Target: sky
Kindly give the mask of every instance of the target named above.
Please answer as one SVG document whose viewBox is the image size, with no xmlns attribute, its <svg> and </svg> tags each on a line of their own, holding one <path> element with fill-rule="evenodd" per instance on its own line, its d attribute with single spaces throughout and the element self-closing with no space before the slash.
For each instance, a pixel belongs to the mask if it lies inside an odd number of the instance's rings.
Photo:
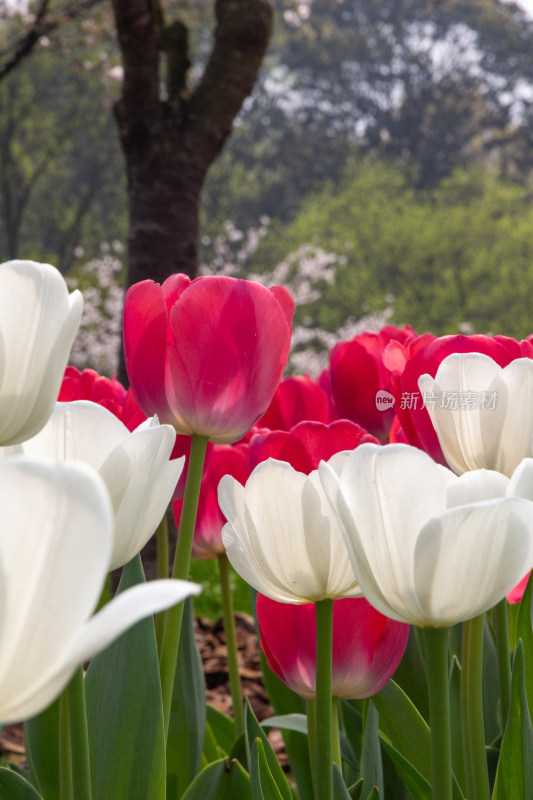
<svg viewBox="0 0 533 800">
<path fill-rule="evenodd" d="M 515 3 L 523 8 L 527 12 L 530 17 L 533 17 L 533 0 L 514 0 Z M 509 2 L 512 0 L 503 0 L 503 2 Z"/>
</svg>

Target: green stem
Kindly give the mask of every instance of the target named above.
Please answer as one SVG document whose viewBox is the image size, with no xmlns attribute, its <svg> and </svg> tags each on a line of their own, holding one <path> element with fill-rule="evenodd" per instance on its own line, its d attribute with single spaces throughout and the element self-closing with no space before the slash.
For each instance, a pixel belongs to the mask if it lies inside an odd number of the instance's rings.
<svg viewBox="0 0 533 800">
<path fill-rule="evenodd" d="M 88 731 L 83 668 L 81 666 L 74 675 L 67 688 L 69 713 L 71 750 L 72 766 L 73 792 L 76 800 L 92 800 Z"/>
<path fill-rule="evenodd" d="M 168 579 L 169 575 L 169 551 L 168 532 L 167 515 L 165 513 L 156 531 L 157 569 L 157 579 Z M 166 616 L 166 612 L 159 612 L 155 618 L 155 628 L 158 651 L 161 654 L 161 650 Z"/>
<path fill-rule="evenodd" d="M 316 751 L 317 757 L 316 764 L 317 772 L 316 789 L 317 800 L 332 800 L 332 694 L 332 642 L 333 620 L 333 600 L 329 598 L 315 602 L 316 618 Z"/>
<path fill-rule="evenodd" d="M 244 731 L 243 697 L 239 669 L 237 644 L 229 563 L 226 553 L 222 553 L 217 556 L 222 599 L 224 626 L 227 650 L 227 659 L 231 694 L 233 706 L 234 727 L 235 739 Z"/>
<path fill-rule="evenodd" d="M 500 687 L 501 716 L 502 720 L 502 730 L 505 730 L 508 715 L 511 701 L 511 664 L 510 643 L 508 609 L 508 605 L 505 597 L 493 610 L 494 625 L 498 664 Z"/>
<path fill-rule="evenodd" d="M 316 700 L 306 700 L 306 707 L 308 727 L 308 746 L 312 780 L 315 798 L 317 797 L 316 776 L 316 755 L 317 751 L 316 738 Z"/>
<path fill-rule="evenodd" d="M 72 776 L 72 764 L 70 734 L 69 707 L 68 690 L 64 689 L 60 697 L 59 704 L 59 792 L 60 796 L 59 800 L 74 800 Z"/>
<path fill-rule="evenodd" d="M 334 696 L 332 698 L 332 757 L 333 763 L 336 763 L 342 772 L 342 764 L 340 742 L 339 720 L 338 705 L 338 697 Z"/>
<path fill-rule="evenodd" d="M 450 723 L 449 683 L 448 674 L 448 628 L 425 628 L 423 632 L 426 644 L 428 671 L 429 704 L 431 739 L 431 772 L 432 794 L 433 800 L 452 800 L 451 728 Z"/>
<path fill-rule="evenodd" d="M 484 615 L 479 616 L 463 624 L 462 666 L 461 683 L 461 704 L 463 739 L 467 795 L 470 800 L 490 800 L 490 794 L 486 754 L 483 715 L 482 678 Z"/>
<path fill-rule="evenodd" d="M 208 437 L 193 434 L 191 438 L 191 449 L 183 504 L 172 574 L 173 579 L 187 580 L 189 572 L 191 553 L 202 476 Z M 168 731 L 175 672 L 184 606 L 182 602 L 167 611 L 160 658 L 160 665 L 165 731 L 165 736 L 168 736 Z"/>
</svg>

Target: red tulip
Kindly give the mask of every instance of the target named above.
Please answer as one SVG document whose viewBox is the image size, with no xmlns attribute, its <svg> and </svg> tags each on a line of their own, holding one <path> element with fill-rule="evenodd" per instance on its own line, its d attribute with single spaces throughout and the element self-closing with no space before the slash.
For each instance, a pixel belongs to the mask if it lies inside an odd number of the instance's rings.
<svg viewBox="0 0 533 800">
<path fill-rule="evenodd" d="M 201 485 L 194 538 L 191 553 L 193 557 L 204 560 L 214 558 L 225 551 L 221 536 L 222 528 L 227 523 L 219 507 L 217 493 L 218 485 L 223 475 L 229 474 L 244 484 L 248 478 L 250 473 L 248 458 L 248 446 L 244 444 L 213 446 L 207 460 Z M 177 527 L 179 527 L 183 500 L 175 500 L 172 505 Z"/>
<path fill-rule="evenodd" d="M 386 325 L 378 333 L 366 332 L 355 336 L 352 340 L 335 344 L 330 353 L 330 377 L 332 394 L 339 416 L 354 421 L 382 440 L 387 438 L 394 413 L 393 396 L 387 397 L 391 389 L 391 374 L 382 361 L 383 351 L 391 341 L 406 342 L 413 338 L 416 333 L 409 327 L 401 329 Z"/>
<path fill-rule="evenodd" d="M 127 369 L 133 391 L 139 404 L 147 415 L 158 414 L 160 421 L 173 424 L 178 433 L 206 435 L 216 444 L 238 441 L 265 412 L 279 383 L 288 358 L 294 302 L 284 287 L 265 288 L 260 284 L 223 276 L 199 278 L 191 282 L 187 276 L 179 274 L 170 277 L 161 285 L 149 280 L 136 284 L 127 291 L 124 310 L 124 344 Z"/>
<path fill-rule="evenodd" d="M 281 381 L 267 410 L 258 423 L 258 428 L 268 428 L 272 430 L 288 430 L 303 420 L 312 420 L 326 423 L 330 421 L 328 397 L 324 390 L 307 375 L 288 377 Z"/>
<path fill-rule="evenodd" d="M 409 633 L 409 625 L 388 619 L 376 610 L 363 598 L 345 598 L 333 600 L 332 694 L 337 697 L 351 699 L 368 697 L 379 691 L 392 677 L 404 653 Z M 269 666 L 291 689 L 306 699 L 314 700 L 316 689 L 316 628 L 314 603 L 302 605 L 279 603 L 258 593 L 256 609 L 262 647 Z"/>
<path fill-rule="evenodd" d="M 520 342 L 503 336 L 463 335 L 446 336 L 437 338 L 429 334 L 425 334 L 402 344 L 397 342 L 390 343 L 384 353 L 383 360 L 393 379 L 391 392 L 395 395 L 395 409 L 401 426 L 408 443 L 424 450 L 442 464 L 446 464 L 439 442 L 428 413 L 424 406 L 418 383 L 420 376 L 426 373 L 434 377 L 441 362 L 451 353 L 479 352 L 488 355 L 502 367 L 506 366 L 514 359 L 533 356 L 533 343 L 527 340 Z"/>
<path fill-rule="evenodd" d="M 378 443 L 376 439 L 363 428 L 348 420 L 338 420 L 328 425 L 319 422 L 305 421 L 297 424 L 289 431 L 260 431 L 249 440 L 250 470 L 269 457 L 288 462 L 296 470 L 305 474 L 317 469 L 321 460 L 327 460 L 336 453 L 345 450 L 352 450 L 360 444 L 367 443 Z"/>
</svg>

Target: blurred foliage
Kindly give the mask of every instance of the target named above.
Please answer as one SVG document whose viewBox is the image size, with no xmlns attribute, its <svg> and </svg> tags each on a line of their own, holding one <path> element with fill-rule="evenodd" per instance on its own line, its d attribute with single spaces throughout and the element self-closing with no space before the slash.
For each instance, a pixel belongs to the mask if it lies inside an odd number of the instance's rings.
<svg viewBox="0 0 533 800">
<path fill-rule="evenodd" d="M 286 229 L 274 229 L 262 242 L 252 261 L 253 269 L 266 270 L 289 256 L 304 241 L 336 256 L 336 280 L 323 288 L 322 298 L 299 309 L 297 317 L 311 317 L 315 325 L 334 332 L 346 319 L 393 308 L 392 323 L 412 325 L 416 330 L 442 334 L 455 331 L 500 333 L 521 338 L 532 332 L 531 298 L 533 291 L 533 211 L 528 189 L 515 183 L 506 182 L 477 167 L 459 169 L 432 190 L 414 189 L 406 173 L 393 165 L 371 159 L 350 163 L 340 184 L 328 183 L 323 190 L 307 200 L 299 216 Z"/>
<path fill-rule="evenodd" d="M 221 590 L 219 580 L 218 564 L 216 559 L 202 560 L 192 558 L 191 562 L 190 571 L 191 580 L 202 585 L 202 593 L 194 598 L 195 616 L 216 620 L 221 616 L 222 603 L 221 598 Z M 251 614 L 250 587 L 231 569 L 231 582 L 233 593 L 234 610 Z"/>
</svg>

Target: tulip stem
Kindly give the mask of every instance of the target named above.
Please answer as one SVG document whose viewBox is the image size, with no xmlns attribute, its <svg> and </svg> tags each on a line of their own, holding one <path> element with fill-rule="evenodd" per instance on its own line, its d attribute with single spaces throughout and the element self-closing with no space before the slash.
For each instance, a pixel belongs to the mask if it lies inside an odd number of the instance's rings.
<svg viewBox="0 0 533 800">
<path fill-rule="evenodd" d="M 497 653 L 500 685 L 500 697 L 501 709 L 502 731 L 505 729 L 511 701 L 511 662 L 509 629 L 508 606 L 507 601 L 505 598 L 495 606 L 493 612 L 494 628 Z"/>
<path fill-rule="evenodd" d="M 449 683 L 448 670 L 448 628 L 425 628 L 423 631 L 426 643 L 428 671 L 429 706 L 431 737 L 431 768 L 432 800 L 452 800 L 451 728 L 450 723 Z"/>
<path fill-rule="evenodd" d="M 238 654 L 230 573 L 229 562 L 225 552 L 217 555 L 222 599 L 223 614 L 226 643 L 229 678 L 233 707 L 234 729 L 234 739 L 244 732 L 244 722 L 242 688 L 239 670 Z"/>
<path fill-rule="evenodd" d="M 316 618 L 316 766 L 317 773 L 316 788 L 317 800 L 332 800 L 332 693 L 332 644 L 333 622 L 333 599 L 328 598 L 315 602 Z"/>
<path fill-rule="evenodd" d="M 461 690 L 461 705 L 463 740 L 467 796 L 473 800 L 490 800 L 490 794 L 486 754 L 483 716 L 482 675 L 484 614 L 463 623 Z"/>
<path fill-rule="evenodd" d="M 306 700 L 306 707 L 308 730 L 308 746 L 312 780 L 315 798 L 317 797 L 316 778 L 316 756 L 317 752 L 316 737 L 316 700 Z"/>
<path fill-rule="evenodd" d="M 156 531 L 157 572 L 157 579 L 168 579 L 169 575 L 169 551 L 168 532 L 167 515 L 165 513 Z M 166 616 L 166 612 L 161 612 L 156 615 L 155 622 L 155 629 L 158 652 L 161 652 L 162 643 Z"/>
<path fill-rule="evenodd" d="M 70 734 L 69 705 L 68 694 L 68 690 L 64 689 L 59 700 L 59 800 L 74 800 L 72 777 L 72 764 Z"/>
<path fill-rule="evenodd" d="M 208 438 L 194 433 L 191 437 L 191 449 L 184 498 L 172 573 L 172 579 L 188 580 L 192 545 L 196 520 L 198 503 Z M 180 603 L 167 610 L 160 659 L 160 667 L 165 733 L 168 737 L 171 704 L 184 605 Z"/>
<path fill-rule="evenodd" d="M 91 800 L 92 796 L 90 768 L 89 745 L 83 668 L 79 667 L 67 687 L 69 714 L 72 769 L 73 791 L 76 800 Z"/>
</svg>

